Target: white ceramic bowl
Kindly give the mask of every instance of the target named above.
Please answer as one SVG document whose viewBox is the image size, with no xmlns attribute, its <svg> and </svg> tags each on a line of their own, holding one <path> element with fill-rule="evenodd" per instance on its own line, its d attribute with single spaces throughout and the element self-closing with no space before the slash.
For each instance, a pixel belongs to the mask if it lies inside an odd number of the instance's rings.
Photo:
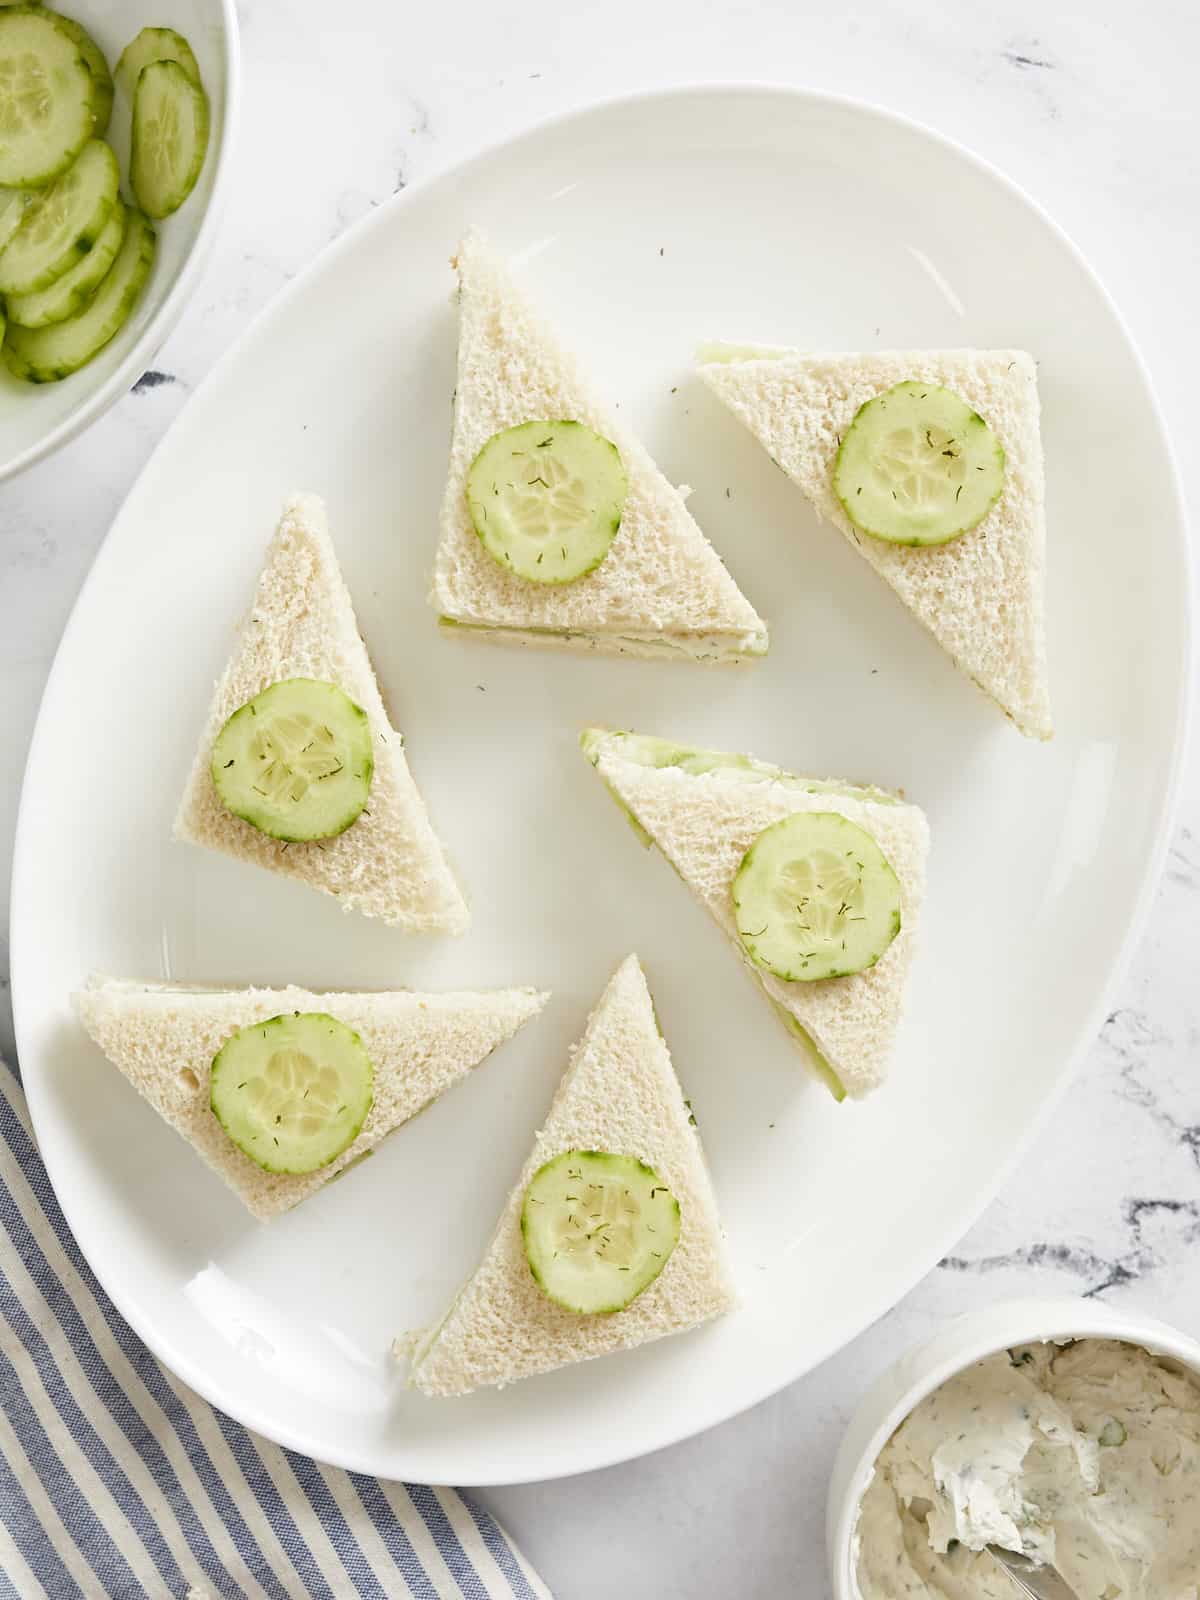
<svg viewBox="0 0 1200 1600">
<path fill-rule="evenodd" d="M 1083 1298 L 1055 1297 L 1003 1301 L 954 1320 L 929 1341 L 902 1356 L 868 1392 L 847 1429 L 833 1469 L 827 1512 L 827 1547 L 834 1600 L 860 1600 L 852 1569 L 853 1537 L 860 1503 L 880 1452 L 892 1433 L 923 1399 L 951 1377 L 985 1357 L 1012 1346 L 1050 1340 L 1093 1337 L 1124 1340 L 1175 1360 L 1200 1377 L 1200 1343 L 1160 1322 Z"/>
<path fill-rule="evenodd" d="M 145 26 L 171 26 L 184 35 L 194 50 L 211 106 L 210 147 L 200 179 L 186 202 L 174 215 L 157 224 L 158 247 L 151 277 L 132 316 L 114 339 L 93 361 L 64 381 L 39 386 L 21 382 L 0 365 L 0 482 L 54 451 L 101 415 L 137 381 L 183 312 L 213 239 L 229 176 L 239 88 L 239 46 L 234 0 L 58 0 L 60 10 L 81 22 L 91 32 L 113 68 L 124 46 Z M 130 106 L 118 89 L 108 138 L 120 160 L 125 193 L 127 186 Z"/>
</svg>

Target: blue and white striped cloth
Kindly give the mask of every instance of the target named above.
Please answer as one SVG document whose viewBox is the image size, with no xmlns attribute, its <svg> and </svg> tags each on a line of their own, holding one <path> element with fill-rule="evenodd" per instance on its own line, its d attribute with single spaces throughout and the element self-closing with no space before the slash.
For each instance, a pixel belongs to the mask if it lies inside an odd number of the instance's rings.
<svg viewBox="0 0 1200 1600">
<path fill-rule="evenodd" d="M 35 1145 L 21 1087 L 12 1070 L 0 1062 L 0 1600 L 185 1599 L 287 1600 L 416 1597 L 426 1600 L 550 1600 L 549 1593 L 493 1519 L 454 1491 L 388 1482 L 329 1468 L 267 1442 L 209 1406 L 166 1370 L 137 1339 L 95 1280 L 66 1225 Z"/>
</svg>

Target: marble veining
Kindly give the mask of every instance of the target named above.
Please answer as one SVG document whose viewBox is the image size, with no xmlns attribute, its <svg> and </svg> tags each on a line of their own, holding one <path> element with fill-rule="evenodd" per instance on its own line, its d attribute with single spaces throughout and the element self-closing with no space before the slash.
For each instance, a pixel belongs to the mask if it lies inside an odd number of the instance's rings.
<svg viewBox="0 0 1200 1600">
<path fill-rule="evenodd" d="M 533 18 L 503 0 L 399 11 L 387 0 L 368 0 L 334 15 L 325 0 L 242 3 L 245 97 L 237 169 L 225 223 L 192 307 L 132 394 L 57 457 L 0 488 L 0 1045 L 11 1050 L 6 926 L 9 862 L 21 769 L 43 683 L 64 621 L 106 527 L 157 441 L 207 370 L 261 308 L 330 238 L 408 184 L 546 115 L 604 96 L 661 83 L 735 78 L 791 81 L 866 98 L 938 126 L 1005 170 L 1067 227 L 1108 284 L 1145 353 L 1180 447 L 1197 435 L 1200 326 L 1192 313 L 1200 231 L 1200 143 L 1192 65 L 1200 54 L 1200 13 L 1176 0 L 1153 0 L 1133 10 L 1111 0 L 1055 13 L 1029 0 L 954 15 L 929 0 L 854 8 L 787 7 L 770 0 L 703 9 L 674 0 L 610 0 L 599 23 L 595 8 L 569 4 Z M 889 1315 L 816 1373 L 724 1427 L 634 1464 L 572 1480 L 486 1494 L 562 1600 L 698 1600 L 712 1596 L 826 1598 L 822 1525 L 827 1477 L 844 1426 L 865 1386 L 904 1348 L 954 1313 L 993 1298 L 1041 1291 L 1082 1293 L 1139 1308 L 1200 1332 L 1200 1005 L 1195 928 L 1200 909 L 1200 766 L 1188 764 L 1179 819 L 1147 934 L 1077 1079 L 990 1209 L 933 1273 Z M 1185 457 L 1190 509 L 1196 512 L 1198 474 Z"/>
<path fill-rule="evenodd" d="M 175 384 L 179 381 L 173 374 L 148 368 L 141 376 L 133 386 L 133 394 L 139 394 L 168 385 Z"/>
<path fill-rule="evenodd" d="M 1001 52 L 1004 59 L 1018 69 L 1054 70 L 1058 66 L 1056 62 L 1033 55 L 1023 53 L 1016 49 L 1007 49 Z M 1030 48 L 1036 48 L 1036 43 Z"/>
<path fill-rule="evenodd" d="M 972 1258 L 959 1255 L 946 1256 L 939 1264 L 940 1269 L 955 1272 L 985 1274 L 1004 1269 L 1023 1268 L 1036 1271 L 1048 1267 L 1077 1278 L 1080 1292 L 1086 1297 L 1099 1297 L 1112 1289 L 1124 1286 L 1167 1265 L 1173 1252 L 1200 1239 L 1200 1202 L 1167 1198 L 1127 1198 L 1120 1206 L 1128 1247 L 1116 1256 L 1105 1256 L 1089 1248 L 1065 1242 L 1038 1241 L 1001 1253 Z M 1152 1225 L 1165 1218 L 1172 1224 L 1169 1232 L 1154 1225 L 1152 1239 L 1146 1236 Z"/>
</svg>

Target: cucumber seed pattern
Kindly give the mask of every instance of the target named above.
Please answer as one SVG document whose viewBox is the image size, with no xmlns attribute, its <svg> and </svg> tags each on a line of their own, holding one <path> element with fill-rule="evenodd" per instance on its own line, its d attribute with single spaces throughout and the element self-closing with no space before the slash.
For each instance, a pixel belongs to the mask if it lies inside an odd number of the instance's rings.
<svg viewBox="0 0 1200 1600">
<path fill-rule="evenodd" d="M 568 583 L 588 574 L 603 560 L 620 525 L 627 488 L 626 473 L 615 445 L 574 420 L 524 423 L 493 436 L 481 449 L 468 472 L 466 490 L 471 519 L 482 544 L 497 562 L 520 577 L 539 583 Z"/>
<path fill-rule="evenodd" d="M 801 811 L 785 817 L 764 829 L 745 854 L 732 885 L 732 899 L 739 938 L 752 963 L 787 981 L 815 981 L 858 974 L 878 961 L 901 929 L 899 880 L 873 836 L 838 813 Z"/>
<path fill-rule="evenodd" d="M 217 795 L 229 811 L 268 835 L 286 842 L 319 841 L 342 833 L 365 811 L 374 769 L 372 736 L 367 715 L 337 685 L 319 680 L 295 678 L 273 683 L 231 715 L 215 739 L 209 768 Z"/>
<path fill-rule="evenodd" d="M 373 1070 L 359 1034 L 329 1014 L 293 1012 L 240 1028 L 227 1040 L 214 1059 L 210 1090 L 211 1108 L 233 1141 L 251 1160 L 268 1171 L 297 1174 L 316 1171 L 340 1155 L 356 1138 L 373 1101 Z"/>
<path fill-rule="evenodd" d="M 661 1272 L 679 1238 L 679 1207 L 674 1195 L 652 1167 L 638 1159 L 609 1152 L 570 1150 L 538 1169 L 527 1188 L 520 1222 L 525 1251 L 533 1278 L 548 1297 L 568 1310 L 582 1314 L 611 1314 L 627 1307 Z"/>
<path fill-rule="evenodd" d="M 908 380 L 863 403 L 840 443 L 833 471 L 833 487 L 848 517 L 858 529 L 882 541 L 928 547 L 946 543 L 978 525 L 998 500 L 1004 487 L 1005 453 L 984 419 L 959 395 L 935 385 Z"/>
<path fill-rule="evenodd" d="M 276 803 L 289 801 L 295 804 L 303 800 L 313 782 L 339 774 L 344 766 L 335 735 L 327 725 L 296 714 L 277 717 L 257 729 L 250 745 L 251 758 L 261 763 L 254 785 L 264 797 Z"/>
</svg>

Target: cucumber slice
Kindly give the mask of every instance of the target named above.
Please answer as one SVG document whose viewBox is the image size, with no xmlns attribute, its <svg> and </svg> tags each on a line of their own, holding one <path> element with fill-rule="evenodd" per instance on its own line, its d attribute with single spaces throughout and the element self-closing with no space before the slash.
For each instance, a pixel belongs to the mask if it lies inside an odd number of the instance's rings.
<svg viewBox="0 0 1200 1600">
<path fill-rule="evenodd" d="M 83 54 L 72 38 L 44 13 L 24 9 L 0 11 L 0 184 L 24 188 L 43 186 L 69 168 L 94 131 L 93 78 Z"/>
<path fill-rule="evenodd" d="M 775 783 L 785 788 L 812 794 L 834 794 L 882 804 L 895 805 L 901 803 L 899 795 L 878 787 L 799 776 L 751 756 L 682 745 L 659 737 L 589 727 L 580 736 L 581 748 L 593 765 L 597 764 L 605 746 L 611 745 L 618 758 L 651 768 L 677 767 L 695 777 L 718 772 L 725 778 L 749 784 Z"/>
<path fill-rule="evenodd" d="M 110 270 L 119 252 L 125 236 L 127 221 L 126 207 L 118 200 L 93 248 L 66 273 L 46 289 L 26 295 L 9 295 L 6 302 L 8 317 L 13 323 L 25 328 L 34 329 L 63 321 L 85 308 Z"/>
<path fill-rule="evenodd" d="M 832 1095 L 836 1103 L 843 1103 L 848 1096 L 844 1085 L 808 1031 L 780 1002 L 771 997 L 771 1003 L 776 1013 L 807 1060 L 812 1072 L 826 1087 Z"/>
<path fill-rule="evenodd" d="M 79 22 L 58 12 L 35 4 L 22 3 L 9 9 L 43 17 L 50 21 L 76 45 L 91 74 L 91 91 L 93 118 L 92 135 L 102 137 L 110 122 L 114 95 L 113 80 L 105 57 L 93 38 Z"/>
<path fill-rule="evenodd" d="M 871 834 L 839 814 L 830 812 L 795 812 L 766 827 L 745 854 L 731 888 L 737 930 L 746 951 L 753 963 L 786 981 L 815 981 L 851 975 L 874 965 L 899 933 L 901 924 L 900 886 L 894 871 Z"/>
<path fill-rule="evenodd" d="M 210 1084 L 210 1107 L 236 1146 L 265 1171 L 292 1174 L 312 1173 L 329 1164 L 356 1139 L 373 1102 L 373 1069 L 359 1034 L 329 1014 L 294 1012 L 242 1027 L 227 1040 L 213 1060 Z"/>
<path fill-rule="evenodd" d="M 0 251 L 4 247 L 20 225 L 27 207 L 35 199 L 35 192 L 18 189 L 0 189 Z"/>
<path fill-rule="evenodd" d="M 132 102 L 141 73 L 151 64 L 164 60 L 177 62 L 195 85 L 201 88 L 202 80 L 196 59 L 186 38 L 174 30 L 166 27 L 145 27 L 127 47 L 118 60 L 115 74 L 116 80 L 126 97 Z"/>
<path fill-rule="evenodd" d="M 79 22 L 56 11 L 44 10 L 42 14 L 50 20 L 75 43 L 92 76 L 92 105 L 94 120 L 93 134 L 98 137 L 103 135 L 109 126 L 114 96 L 113 80 L 105 57 L 93 38 Z"/>
<path fill-rule="evenodd" d="M 944 544 L 977 526 L 1003 493 L 1005 472 L 1005 452 L 983 418 L 955 392 L 930 384 L 908 380 L 862 404 L 841 442 L 833 471 L 833 488 L 848 517 L 860 530 L 874 538 L 898 544 L 922 546 Z"/>
<path fill-rule="evenodd" d="M 118 198 L 119 171 L 115 155 L 105 142 L 93 139 L 84 147 L 74 164 L 29 207 L 20 225 L 0 255 L 0 294 L 27 294 L 47 288 L 77 265 L 92 249 L 108 221 Z"/>
<path fill-rule="evenodd" d="M 113 265 L 86 307 L 77 315 L 53 325 L 34 330 L 9 325 L 1 354 L 12 375 L 37 384 L 66 378 L 88 362 L 116 335 L 131 313 L 152 267 L 156 244 L 154 230 L 139 212 L 128 210 L 124 241 Z"/>
<path fill-rule="evenodd" d="M 334 838 L 352 825 L 367 804 L 373 771 L 372 735 L 366 713 L 335 684 L 312 679 L 296 678 L 274 683 L 232 714 L 215 738 L 210 772 L 219 798 L 228 810 L 269 836 L 289 843 Z"/>
<path fill-rule="evenodd" d="M 523 578 L 547 584 L 569 583 L 595 569 L 604 558 L 620 525 L 628 485 L 625 470 L 616 446 L 580 422 L 568 421 L 530 421 L 494 435 L 481 449 L 468 471 L 466 491 L 471 520 L 484 546 L 496 561 Z"/>
<path fill-rule="evenodd" d="M 130 181 L 139 205 L 152 218 L 162 218 L 179 209 L 194 187 L 205 161 L 209 134 L 209 109 L 206 94 L 177 61 L 159 60 L 142 69 L 134 96 Z"/>
<path fill-rule="evenodd" d="M 568 1151 L 543 1165 L 532 1178 L 526 1190 L 520 1221 L 526 1257 L 533 1277 L 547 1297 L 569 1311 L 584 1314 L 611 1314 L 623 1310 L 657 1278 L 680 1237 L 679 1202 L 652 1167 L 634 1157 L 598 1151 Z"/>
</svg>

